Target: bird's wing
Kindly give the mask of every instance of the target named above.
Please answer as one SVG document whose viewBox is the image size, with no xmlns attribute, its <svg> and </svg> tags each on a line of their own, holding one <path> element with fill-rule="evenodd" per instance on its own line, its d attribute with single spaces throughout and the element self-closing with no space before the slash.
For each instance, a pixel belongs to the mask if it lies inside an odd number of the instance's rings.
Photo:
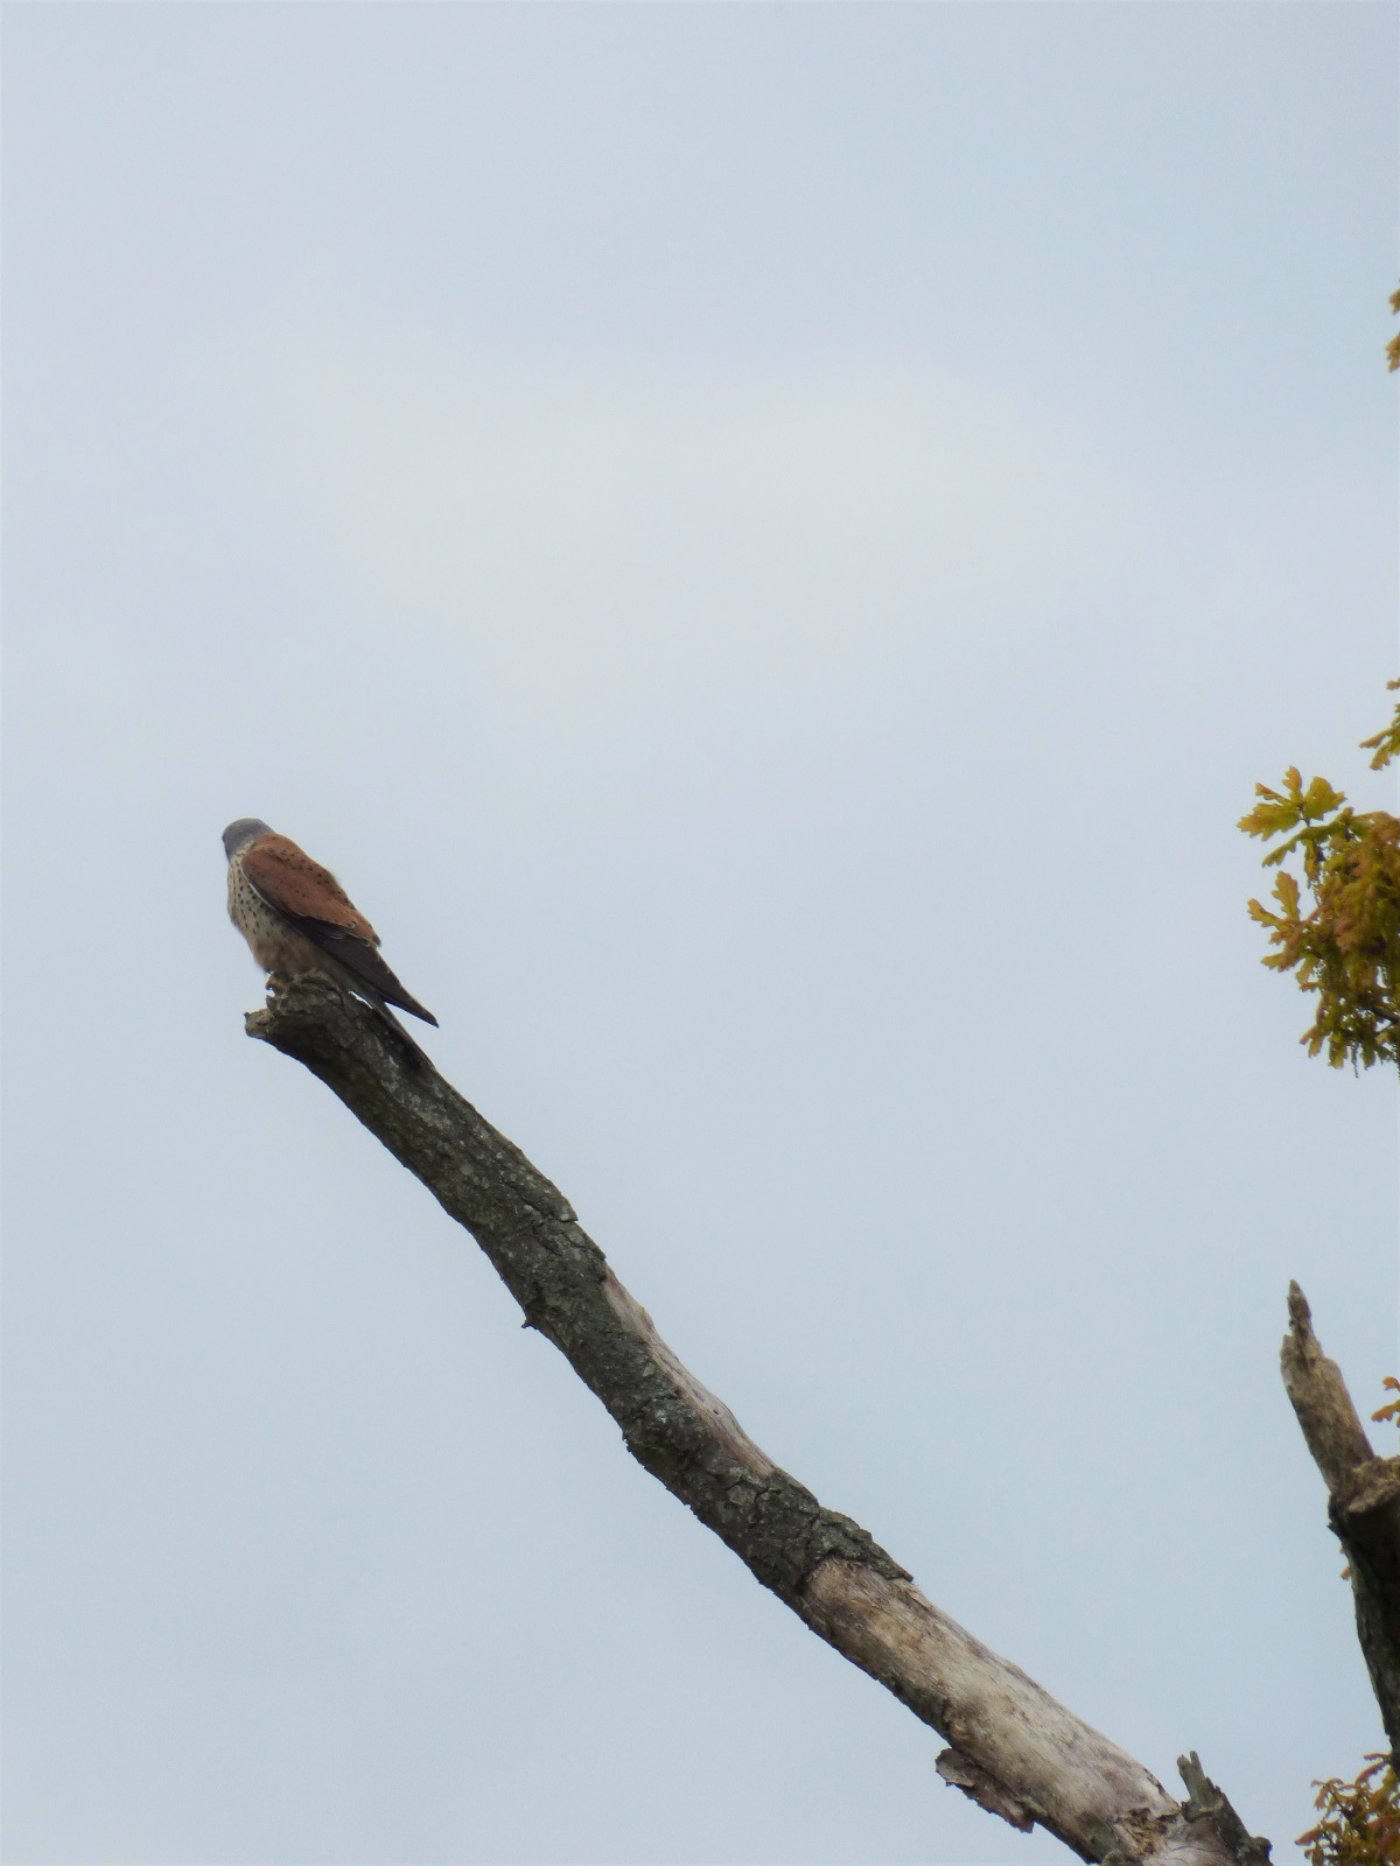
<svg viewBox="0 0 1400 1866">
<path fill-rule="evenodd" d="M 259 837 L 240 857 L 246 878 L 269 905 L 298 922 L 314 921 L 375 946 L 379 939 L 371 924 L 355 907 L 332 873 L 309 858 L 291 839 L 271 831 Z"/>
<path fill-rule="evenodd" d="M 355 907 L 333 875 L 310 858 L 289 839 L 272 831 L 259 837 L 240 857 L 245 875 L 258 894 L 284 918 L 340 964 L 371 997 L 399 1007 L 436 1026 L 438 1020 L 407 991 L 377 950 L 379 938 L 371 924 Z"/>
</svg>

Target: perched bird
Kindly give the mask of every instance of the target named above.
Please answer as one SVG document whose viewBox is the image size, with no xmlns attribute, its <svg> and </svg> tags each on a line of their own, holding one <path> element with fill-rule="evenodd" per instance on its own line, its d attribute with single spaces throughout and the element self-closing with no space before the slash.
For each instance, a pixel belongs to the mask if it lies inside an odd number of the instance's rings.
<svg viewBox="0 0 1400 1866">
<path fill-rule="evenodd" d="M 379 937 L 330 872 L 310 859 L 298 846 L 257 818 L 236 819 L 222 833 L 228 864 L 228 912 L 233 923 L 244 936 L 256 960 L 274 981 L 313 972 L 327 977 L 368 1003 L 387 1021 L 417 1058 L 427 1059 L 389 1007 L 394 1004 L 436 1027 L 438 1019 L 408 993 L 378 952 Z"/>
</svg>

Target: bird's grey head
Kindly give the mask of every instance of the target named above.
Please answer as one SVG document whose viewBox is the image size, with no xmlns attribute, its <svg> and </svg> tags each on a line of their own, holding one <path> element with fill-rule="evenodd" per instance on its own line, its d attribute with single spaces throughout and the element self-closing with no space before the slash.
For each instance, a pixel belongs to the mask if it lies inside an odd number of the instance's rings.
<svg viewBox="0 0 1400 1866">
<path fill-rule="evenodd" d="M 269 825 L 260 819 L 244 818 L 230 823 L 221 834 L 226 856 L 230 860 L 258 836 L 269 832 Z"/>
</svg>

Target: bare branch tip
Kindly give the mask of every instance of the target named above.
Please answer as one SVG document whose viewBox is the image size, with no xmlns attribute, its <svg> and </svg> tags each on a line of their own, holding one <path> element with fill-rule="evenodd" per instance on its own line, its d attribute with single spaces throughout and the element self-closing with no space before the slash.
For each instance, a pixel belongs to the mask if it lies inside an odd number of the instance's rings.
<svg viewBox="0 0 1400 1866">
<path fill-rule="evenodd" d="M 1177 1769 L 1188 1791 L 1188 1799 L 1182 1809 L 1187 1819 L 1196 1819 L 1215 1812 L 1224 1804 L 1217 1786 L 1205 1775 L 1197 1752 L 1192 1751 L 1177 1758 Z"/>
<path fill-rule="evenodd" d="M 1288 1294 L 1288 1307 L 1291 1327 L 1295 1335 L 1300 1337 L 1311 1335 L 1311 1312 L 1309 1303 L 1296 1280 L 1290 1280 Z"/>
<path fill-rule="evenodd" d="M 1250 1834 L 1224 1793 L 1205 1773 L 1197 1752 L 1193 1751 L 1177 1759 L 1177 1767 L 1189 1795 L 1181 1810 L 1186 1821 L 1209 1820 L 1239 1866 L 1268 1866 L 1271 1848 L 1268 1840 Z"/>
</svg>

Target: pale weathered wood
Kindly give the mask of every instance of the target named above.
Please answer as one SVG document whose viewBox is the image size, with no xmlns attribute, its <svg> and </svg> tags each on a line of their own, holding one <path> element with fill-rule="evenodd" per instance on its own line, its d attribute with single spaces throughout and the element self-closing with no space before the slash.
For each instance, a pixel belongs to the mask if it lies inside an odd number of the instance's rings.
<svg viewBox="0 0 1400 1866">
<path fill-rule="evenodd" d="M 619 1424 L 629 1451 L 722 1539 L 812 1630 L 898 1697 L 950 1745 L 937 1760 L 941 1774 L 986 1808 L 1024 1830 L 1038 1821 L 1085 1860 L 1171 1862 L 1171 1866 L 1258 1866 L 1265 1843 L 1250 1841 L 1228 1805 L 1178 1804 L 1144 1767 L 1061 1705 L 1018 1668 L 985 1647 L 924 1597 L 906 1572 L 854 1521 L 826 1507 L 752 1443 L 729 1411 L 674 1356 L 639 1303 L 622 1286 L 560 1192 L 434 1070 L 408 1057 L 373 1013 L 317 979 L 295 980 L 247 1019 L 248 1032 L 310 1067 L 473 1236 L 521 1305 L 526 1323 L 553 1341 Z"/>
</svg>

